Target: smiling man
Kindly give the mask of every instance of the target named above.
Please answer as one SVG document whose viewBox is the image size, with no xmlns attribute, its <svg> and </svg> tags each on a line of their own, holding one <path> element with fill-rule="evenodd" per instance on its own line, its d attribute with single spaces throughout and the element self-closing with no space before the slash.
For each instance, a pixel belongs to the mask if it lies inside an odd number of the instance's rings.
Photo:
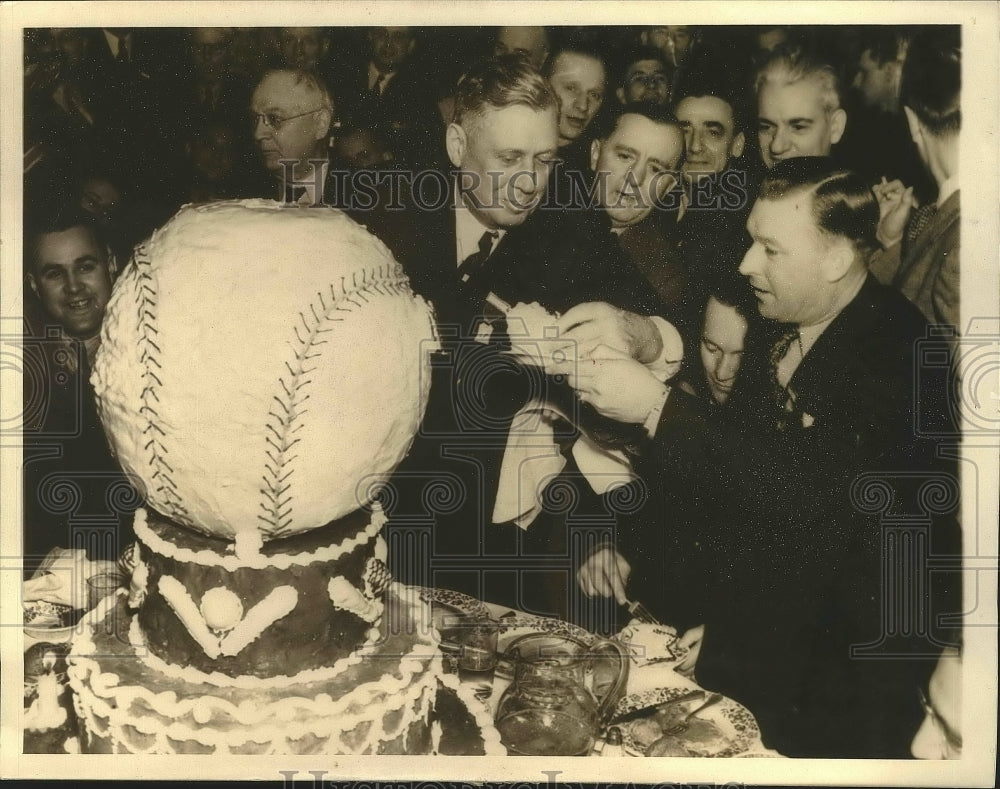
<svg viewBox="0 0 1000 789">
<path fill-rule="evenodd" d="M 688 393 L 657 384 L 631 360 L 581 367 L 570 380 L 595 407 L 640 424 L 658 401 L 663 405 L 647 454 L 660 469 L 654 489 L 664 497 L 654 519 L 623 530 L 622 552 L 680 565 L 685 577 L 655 576 L 661 595 L 642 599 L 654 611 L 673 608 L 680 621 L 703 624 L 687 637 L 699 685 L 741 701 L 757 718 L 765 745 L 789 756 L 828 758 L 905 758 L 922 714 L 915 689 L 927 680 L 940 645 L 923 636 L 939 614 L 952 610 L 918 562 L 895 563 L 880 506 L 864 502 L 873 489 L 900 508 L 912 507 L 917 485 L 953 479 L 948 462 L 936 458 L 936 440 L 913 430 L 917 396 L 923 417 L 943 407 L 942 393 L 928 384 L 915 391 L 918 342 L 927 337 L 927 321 L 898 293 L 878 283 L 866 270 L 880 213 L 867 181 L 821 157 L 800 157 L 777 164 L 766 176 L 746 227 L 754 242 L 739 269 L 754 289 L 760 315 L 783 323 L 778 340 L 769 342 L 774 326 L 748 340 L 740 374 L 725 408 L 713 413 Z M 626 599 L 631 566 L 619 556 L 594 556 L 579 579 L 591 592 Z M 691 497 L 699 525 L 665 537 L 662 515 L 678 489 Z M 958 532 L 952 514 L 940 513 L 921 522 L 919 532 L 946 555 L 956 550 Z M 897 633 L 900 622 L 885 616 L 888 594 L 895 602 L 922 623 Z M 675 539 L 674 550 L 656 554 L 656 540 Z M 919 600 L 900 590 L 921 588 Z"/>
<path fill-rule="evenodd" d="M 88 214 L 72 207 L 30 220 L 25 247 L 26 280 L 24 358 L 26 374 L 24 378 L 24 542 L 25 572 L 27 576 L 53 547 L 79 547 L 82 539 L 88 551 L 99 550 L 90 557 L 114 559 L 132 537 L 129 512 L 114 509 L 130 497 L 109 494 L 116 487 L 123 493 L 127 484 L 109 450 L 98 418 L 89 379 L 91 366 L 99 345 L 102 324 L 112 289 L 112 261 L 99 224 Z M 57 485 L 70 485 L 74 493 L 71 511 L 53 505 L 52 490 Z M 92 527 L 72 526 L 73 517 L 91 521 Z M 84 536 L 89 531 L 93 535 L 103 532 L 99 540 Z"/>
<path fill-rule="evenodd" d="M 839 81 L 835 68 L 797 45 L 778 46 L 759 71 L 756 80 L 759 141 L 764 164 L 769 168 L 780 160 L 801 156 L 828 156 L 844 134 L 848 116 L 841 104 Z"/>
<path fill-rule="evenodd" d="M 585 170 L 589 151 L 589 142 L 585 134 L 604 101 L 607 88 L 607 71 L 603 59 L 595 52 L 582 47 L 565 46 L 550 55 L 542 70 L 549 83 L 557 101 L 558 115 L 558 143 L 561 158 L 565 161 L 567 169 Z"/>
<path fill-rule="evenodd" d="M 578 307 L 580 319 L 572 327 L 581 350 L 600 340 L 654 366 L 679 348 L 669 346 L 677 332 L 650 316 L 666 311 L 654 290 L 617 245 L 605 218 L 591 211 L 550 211 L 540 206 L 559 141 L 556 98 L 543 76 L 522 57 L 510 55 L 476 63 L 457 85 L 454 118 L 445 133 L 447 151 L 454 170 L 440 202 L 385 214 L 400 228 L 374 227 L 407 271 L 414 290 L 434 304 L 437 333 L 445 350 L 435 363 L 423 427 L 392 481 L 398 492 L 394 523 L 418 520 L 433 523 L 433 551 L 424 565 L 403 551 L 393 574 L 408 582 L 431 582 L 415 574 L 429 564 L 439 585 L 512 605 L 516 600 L 552 615 L 565 613 L 568 570 L 553 570 L 563 588 L 550 597 L 540 574 L 522 578 L 517 556 L 550 552 L 558 533 L 566 540 L 566 513 L 545 513 L 523 520 L 518 486 L 498 490 L 508 439 L 534 429 L 538 419 L 516 416 L 530 398 L 547 398 L 553 390 L 543 371 L 510 356 L 511 337 L 522 327 L 497 309 L 491 293 L 511 305 L 536 303 L 553 315 Z M 425 488 L 445 480 L 455 486 L 453 502 L 436 510 L 438 498 L 429 501 Z M 572 476 L 567 483 L 580 491 L 580 507 L 594 504 L 596 494 Z"/>
</svg>

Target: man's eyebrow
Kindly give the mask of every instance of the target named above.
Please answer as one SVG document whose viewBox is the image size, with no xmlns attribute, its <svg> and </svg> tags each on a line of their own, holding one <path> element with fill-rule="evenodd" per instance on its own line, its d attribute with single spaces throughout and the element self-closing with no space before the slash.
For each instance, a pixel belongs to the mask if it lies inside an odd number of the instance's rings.
<svg viewBox="0 0 1000 789">
<path fill-rule="evenodd" d="M 623 152 L 638 156 L 638 151 L 634 148 L 623 143 L 619 143 L 614 146 L 614 150 L 617 152 Z"/>
<path fill-rule="evenodd" d="M 814 119 L 807 117 L 796 117 L 789 119 L 788 125 L 797 124 L 811 125 L 814 123 Z"/>
<path fill-rule="evenodd" d="M 723 123 L 716 121 L 709 120 L 704 122 L 704 126 L 710 129 L 724 131 L 725 128 Z"/>
<path fill-rule="evenodd" d="M 87 262 L 101 262 L 100 258 L 94 254 L 88 253 L 79 256 L 74 259 L 70 265 L 75 265 Z M 54 270 L 61 270 L 69 267 L 65 265 L 53 262 L 43 263 L 40 267 L 40 272 L 43 273 Z"/>
<path fill-rule="evenodd" d="M 671 164 L 669 161 L 665 161 L 657 157 L 649 157 L 648 162 L 657 164 L 666 169 L 671 169 Z"/>
</svg>

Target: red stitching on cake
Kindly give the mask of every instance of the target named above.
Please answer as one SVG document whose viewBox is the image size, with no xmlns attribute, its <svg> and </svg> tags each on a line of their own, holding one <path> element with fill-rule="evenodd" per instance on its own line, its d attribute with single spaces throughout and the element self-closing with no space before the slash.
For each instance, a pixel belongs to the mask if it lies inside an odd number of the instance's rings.
<svg viewBox="0 0 1000 789">
<path fill-rule="evenodd" d="M 352 287 L 347 286 L 346 277 L 341 277 L 339 292 L 331 282 L 328 295 L 317 291 L 317 298 L 299 316 L 301 324 L 293 326 L 294 342 L 289 343 L 294 355 L 291 361 L 284 361 L 287 373 L 278 378 L 280 391 L 273 395 L 266 423 L 264 472 L 261 477 L 262 482 L 259 519 L 263 524 L 261 531 L 271 539 L 288 533 L 292 523 L 293 497 L 289 480 L 294 472 L 292 465 L 299 455 L 292 451 L 301 439 L 296 435 L 303 427 L 300 417 L 309 411 L 303 407 L 310 397 L 306 389 L 312 382 L 310 375 L 316 368 L 310 363 L 322 354 L 318 347 L 329 341 L 323 336 L 333 330 L 329 323 L 342 321 L 337 312 L 353 313 L 368 303 L 372 295 L 413 295 L 401 266 L 395 266 L 353 272 Z M 358 285 L 359 272 L 362 285 Z"/>
<path fill-rule="evenodd" d="M 166 437 L 166 432 L 160 424 L 160 417 L 155 406 L 160 403 L 156 388 L 162 387 L 162 381 L 153 369 L 162 370 L 162 366 L 158 360 L 161 349 L 153 339 L 158 333 L 156 322 L 157 293 L 155 280 L 151 272 L 151 263 L 145 245 L 140 245 L 136 250 L 134 258 L 139 287 L 137 309 L 140 354 L 139 361 L 143 368 L 143 387 L 140 393 L 142 404 L 138 410 L 147 422 L 142 432 L 149 439 L 143 448 L 149 453 L 148 463 L 152 468 L 151 478 L 154 483 L 154 491 L 159 494 L 158 500 L 165 510 L 165 514 L 181 521 L 190 520 L 171 475 L 175 472 L 165 457 L 168 451 L 162 439 Z"/>
</svg>

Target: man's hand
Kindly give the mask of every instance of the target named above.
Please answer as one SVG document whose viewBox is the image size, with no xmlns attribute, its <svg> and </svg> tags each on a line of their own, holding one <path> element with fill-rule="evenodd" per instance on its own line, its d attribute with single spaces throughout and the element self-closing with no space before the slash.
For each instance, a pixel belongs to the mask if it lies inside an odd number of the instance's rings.
<svg viewBox="0 0 1000 789">
<path fill-rule="evenodd" d="M 655 361 L 662 351 L 662 339 L 654 322 L 646 317 L 618 309 L 606 303 L 592 302 L 575 306 L 560 317 L 556 324 L 561 339 L 565 339 L 568 345 L 575 344 L 577 359 L 590 358 L 598 347 L 603 345 L 617 350 L 645 364 Z"/>
<path fill-rule="evenodd" d="M 620 605 L 624 605 L 627 601 L 625 590 L 631 570 L 630 564 L 613 548 L 602 548 L 590 556 L 577 571 L 577 580 L 583 592 L 589 597 L 599 596 L 606 597 L 613 596 Z"/>
<path fill-rule="evenodd" d="M 688 648 L 688 654 L 677 665 L 675 670 L 684 674 L 689 674 L 693 673 L 700 653 L 700 649 L 703 641 L 705 628 L 703 624 L 689 629 L 682 635 L 678 641 L 679 646 Z"/>
<path fill-rule="evenodd" d="M 577 360 L 576 365 L 567 364 L 567 370 L 563 370 L 569 384 L 577 393 L 580 400 L 591 405 L 599 413 L 619 422 L 641 424 L 663 398 L 665 387 L 646 367 L 624 354 L 610 349 L 602 349 L 606 357 Z"/>
<path fill-rule="evenodd" d="M 879 204 L 880 217 L 877 232 L 877 239 L 882 246 L 887 248 L 900 241 L 904 233 L 911 209 L 916 205 L 912 187 L 905 187 L 899 179 L 888 183 L 883 176 L 881 183 L 871 187 Z"/>
</svg>

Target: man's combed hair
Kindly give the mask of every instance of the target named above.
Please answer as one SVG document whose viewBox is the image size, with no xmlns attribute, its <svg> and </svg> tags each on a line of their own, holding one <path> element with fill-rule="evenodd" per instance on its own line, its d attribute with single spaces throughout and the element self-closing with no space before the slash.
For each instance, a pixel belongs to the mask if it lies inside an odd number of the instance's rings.
<svg viewBox="0 0 1000 789">
<path fill-rule="evenodd" d="M 778 46 L 758 70 L 755 83 L 755 93 L 759 95 L 761 88 L 767 83 L 782 85 L 794 84 L 805 79 L 814 79 L 821 85 L 823 109 L 829 113 L 842 107 L 840 79 L 836 68 L 828 61 L 815 52 L 799 43 L 789 43 Z"/>
<path fill-rule="evenodd" d="M 672 100 L 674 108 L 685 98 L 715 97 L 729 105 L 733 118 L 734 134 L 748 131 L 750 114 L 748 98 L 742 80 L 733 80 L 730 75 L 706 63 L 697 68 L 687 71 L 674 93 Z"/>
<path fill-rule="evenodd" d="M 961 125 L 961 29 L 957 26 L 945 26 L 926 30 L 915 36 L 909 47 L 903 70 L 901 90 L 901 103 L 911 109 L 928 131 L 937 136 L 958 133 Z"/>
<path fill-rule="evenodd" d="M 523 56 L 512 54 L 484 60 L 474 65 L 458 83 L 455 99 L 453 120 L 456 124 L 465 125 L 472 119 L 481 117 L 487 109 L 500 109 L 516 105 L 526 106 L 537 111 L 545 110 L 555 106 L 555 99 L 545 79 Z"/>
<path fill-rule="evenodd" d="M 258 83 L 259 84 L 272 75 L 280 73 L 292 74 L 294 87 L 304 89 L 316 98 L 320 107 L 328 110 L 332 113 L 335 112 L 335 104 L 332 94 L 325 83 L 315 72 L 298 69 L 272 69 L 264 74 Z"/>
<path fill-rule="evenodd" d="M 563 41 L 551 51 L 541 67 L 541 72 L 545 79 L 549 79 L 555 71 L 555 66 L 559 58 L 565 54 L 576 54 L 599 62 L 607 75 L 609 71 L 608 61 L 601 52 L 593 43 L 583 39 L 577 39 L 572 37 Z"/>
<path fill-rule="evenodd" d="M 657 124 L 676 127 L 683 136 L 683 128 L 674 113 L 671 107 L 650 102 L 641 101 L 639 102 L 631 102 L 623 106 L 614 107 L 595 124 L 594 131 L 597 139 L 605 139 L 614 132 L 622 118 L 626 115 L 632 114 L 641 116 Z"/>
<path fill-rule="evenodd" d="M 864 260 L 877 248 L 876 231 L 879 219 L 878 205 L 867 180 L 857 173 L 841 168 L 828 157 L 798 157 L 777 162 L 768 172 L 760 188 L 759 199 L 774 200 L 797 194 L 811 194 L 813 215 L 821 232 L 831 236 L 846 238 L 856 247 Z"/>
<path fill-rule="evenodd" d="M 94 216 L 76 205 L 68 202 L 60 205 L 53 210 L 33 212 L 31 216 L 26 216 L 24 224 L 25 238 L 23 249 L 23 263 L 25 273 L 34 273 L 38 244 L 42 236 L 62 232 L 79 227 L 83 228 L 91 234 L 98 247 L 103 250 L 108 250 L 108 241 L 101 225 Z"/>
</svg>

